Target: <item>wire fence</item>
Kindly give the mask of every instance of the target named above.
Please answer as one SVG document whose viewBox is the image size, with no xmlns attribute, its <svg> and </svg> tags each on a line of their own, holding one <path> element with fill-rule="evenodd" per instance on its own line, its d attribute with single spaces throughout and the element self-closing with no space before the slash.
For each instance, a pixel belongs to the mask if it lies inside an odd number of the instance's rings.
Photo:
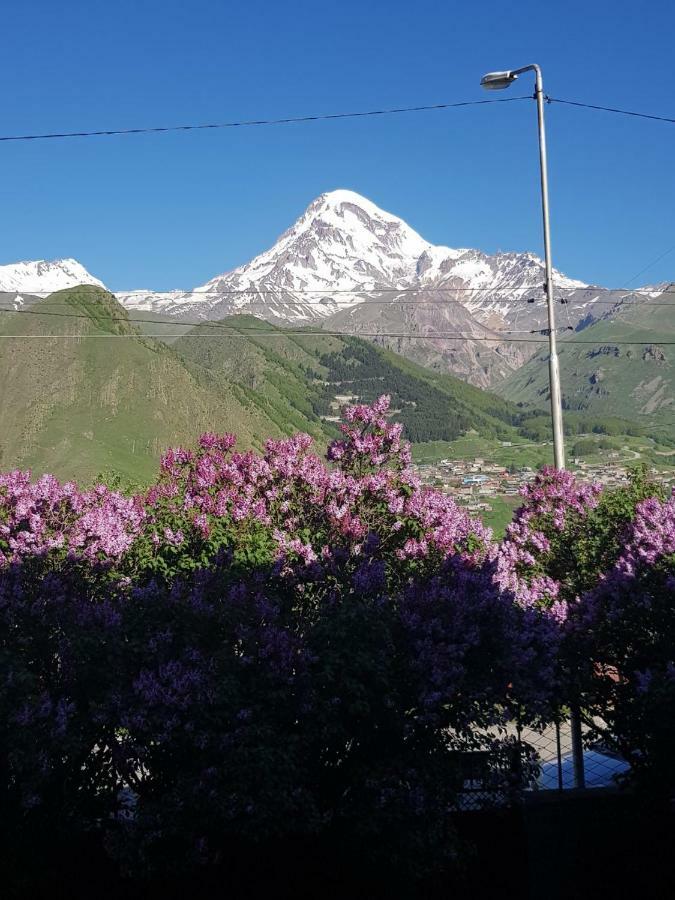
<svg viewBox="0 0 675 900">
<path fill-rule="evenodd" d="M 553 724 L 541 731 L 522 729 L 521 740 L 532 747 L 536 754 L 539 766 L 539 774 L 531 790 L 566 790 L 576 788 L 570 723 L 568 719 L 559 724 Z M 581 726 L 584 739 L 583 764 L 584 786 L 588 788 L 608 788 L 617 786 L 617 778 L 629 768 L 628 764 L 603 745 L 599 740 L 593 741 L 591 733 L 586 726 Z"/>
<path fill-rule="evenodd" d="M 458 802 L 458 811 L 467 811 L 509 806 L 522 799 L 524 785 L 526 796 L 544 792 L 561 792 L 578 788 L 574 767 L 571 721 L 566 720 L 559 723 L 553 723 L 541 729 L 519 728 L 513 723 L 506 728 L 507 743 L 498 750 L 487 749 L 464 753 L 461 758 L 462 785 Z M 589 728 L 584 725 L 583 778 L 583 787 L 589 789 L 611 789 L 618 786 L 620 777 L 629 770 L 629 764 L 598 741 L 594 741 Z M 486 735 L 487 744 L 491 735 Z"/>
</svg>

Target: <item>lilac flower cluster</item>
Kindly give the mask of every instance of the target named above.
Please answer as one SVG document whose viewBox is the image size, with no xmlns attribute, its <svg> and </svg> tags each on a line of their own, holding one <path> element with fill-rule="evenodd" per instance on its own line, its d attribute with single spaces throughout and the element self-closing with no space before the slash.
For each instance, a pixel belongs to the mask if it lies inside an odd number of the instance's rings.
<svg viewBox="0 0 675 900">
<path fill-rule="evenodd" d="M 617 572 L 630 576 L 648 570 L 652 567 L 667 567 L 671 558 L 675 553 L 675 496 L 671 496 L 665 503 L 657 498 L 648 498 L 637 505 L 634 518 L 621 555 L 617 563 Z"/>
<path fill-rule="evenodd" d="M 141 528 L 145 514 L 140 498 L 128 499 L 100 485 L 88 491 L 80 491 L 72 481 L 61 485 L 53 476 L 44 475 L 33 483 L 29 472 L 14 471 L 7 474 L 0 474 L 0 569 L 28 558 L 42 557 L 59 551 L 71 560 L 77 559 L 92 562 L 111 562 L 120 558 L 131 545 Z"/>
<path fill-rule="evenodd" d="M 525 607 L 543 607 L 561 623 L 567 618 L 570 597 L 565 596 L 565 571 L 559 571 L 560 541 L 572 542 L 571 532 L 581 528 L 589 512 L 597 506 L 602 487 L 598 484 L 582 484 L 568 471 L 544 467 L 532 482 L 522 489 L 524 501 L 507 528 L 505 539 L 501 542 L 497 557 L 497 579 L 502 588 L 512 592 L 518 603 Z"/>
<path fill-rule="evenodd" d="M 340 427 L 346 439 L 333 442 L 328 450 L 328 459 L 339 462 L 344 471 L 361 472 L 366 465 L 377 468 L 387 465 L 393 465 L 402 470 L 409 466 L 411 459 L 410 445 L 406 442 L 401 442 L 402 427 L 400 423 L 390 423 L 387 418 L 391 398 L 384 394 L 370 406 L 360 405 L 348 407 L 345 411 L 345 422 Z"/>
<path fill-rule="evenodd" d="M 334 442 L 327 451 L 331 467 L 312 452 L 312 439 L 302 433 L 285 440 L 268 440 L 263 454 L 234 452 L 234 437 L 204 435 L 196 452 L 179 449 L 170 450 L 162 459 L 161 478 L 146 496 L 147 532 L 156 556 L 165 557 L 167 551 L 184 544 L 184 554 L 195 558 L 222 545 L 224 523 L 268 528 L 276 544 L 276 556 L 281 565 L 299 560 L 312 569 L 315 577 L 348 559 L 367 564 L 358 577 L 363 579 L 373 558 L 387 560 L 389 570 L 408 561 L 432 560 L 435 564 L 457 552 L 478 564 L 491 550 L 491 532 L 461 509 L 448 495 L 422 487 L 410 468 L 410 448 L 400 441 L 401 427 L 386 420 L 390 399 L 384 395 L 371 406 L 347 407 L 343 439 Z"/>
</svg>

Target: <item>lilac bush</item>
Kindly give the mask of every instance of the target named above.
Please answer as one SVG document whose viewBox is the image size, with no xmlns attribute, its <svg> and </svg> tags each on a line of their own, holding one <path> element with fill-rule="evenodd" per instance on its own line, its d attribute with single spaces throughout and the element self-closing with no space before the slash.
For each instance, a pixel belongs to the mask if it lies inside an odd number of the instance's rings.
<svg viewBox="0 0 675 900">
<path fill-rule="evenodd" d="M 603 490 L 601 485 L 581 483 L 571 472 L 544 467 L 523 491 L 523 504 L 516 512 L 497 553 L 497 578 L 502 587 L 511 591 L 521 606 L 543 608 L 564 624 L 570 610 L 584 593 L 594 589 L 605 575 L 613 568 L 624 550 L 628 531 L 635 517 L 637 507 L 643 500 L 662 496 L 662 489 L 649 478 L 644 470 L 635 470 L 624 487 Z"/>
<path fill-rule="evenodd" d="M 415 580 L 397 596 L 373 583 L 368 590 L 355 590 L 353 577 L 302 572 L 292 577 L 275 569 L 239 581 L 230 561 L 167 590 L 156 584 L 136 591 L 127 611 L 124 669 L 129 685 L 114 716 L 121 726 L 118 769 L 134 794 L 134 816 L 118 824 L 115 848 L 130 862 L 146 866 L 168 858 L 218 861 L 230 839 L 270 840 L 285 835 L 306 836 L 334 834 L 337 838 L 369 843 L 374 852 L 401 853 L 417 865 L 429 865 L 452 852 L 452 818 L 463 784 L 462 754 L 477 749 L 490 751 L 495 763 L 495 789 L 519 789 L 513 771 L 496 769 L 515 750 L 512 739 L 496 730 L 525 709 L 531 722 L 546 713 L 556 631 L 540 616 L 520 609 L 494 587 L 492 576 L 456 558 L 429 581 Z"/>
<path fill-rule="evenodd" d="M 61 485 L 53 476 L 44 475 L 33 483 L 29 472 L 14 471 L 8 474 L 0 474 L 0 569 L 12 564 L 49 557 L 50 568 L 54 566 L 57 559 L 79 560 L 90 563 L 113 564 L 128 549 L 138 534 L 144 518 L 144 510 L 140 498 L 129 499 L 101 485 L 86 491 L 80 491 L 72 481 Z"/>
<path fill-rule="evenodd" d="M 16 471 L 0 476 L 0 770 L 2 774 L 0 809 L 31 829 L 42 810 L 51 826 L 75 814 L 83 821 L 93 822 L 114 798 L 117 781 L 110 753 L 115 749 L 114 722 L 106 721 L 103 709 L 115 667 L 120 618 L 119 600 L 110 583 L 118 576 L 115 568 L 140 532 L 144 514 L 140 499 L 128 499 L 102 486 L 81 492 L 74 483 L 61 484 L 48 474 L 31 483 L 30 473 Z"/>
<path fill-rule="evenodd" d="M 195 450 L 173 448 L 163 456 L 158 482 L 144 495 L 128 499 L 101 486 L 86 492 L 46 477 L 32 484 L 28 473 L 13 473 L 0 481 L 0 689 L 4 807 L 15 822 L 61 827 L 66 822 L 106 831 L 108 847 L 129 866 L 149 870 L 221 860 L 232 840 L 272 841 L 291 836 L 324 836 L 417 869 L 437 865 L 453 855 L 452 817 L 463 788 L 465 753 L 478 749 L 489 751 L 495 790 L 519 790 L 526 773 L 510 765 L 516 747 L 503 726 L 514 718 L 534 724 L 549 717 L 559 633 L 554 617 L 514 600 L 489 531 L 441 492 L 423 488 L 410 468 L 410 452 L 382 397 L 374 405 L 347 408 L 342 436 L 321 460 L 307 435 L 267 442 L 263 453 L 238 452 L 232 435 L 203 434 Z"/>
<path fill-rule="evenodd" d="M 588 730 L 587 742 L 601 742 L 631 763 L 630 777 L 672 793 L 675 787 L 669 768 L 675 745 L 675 608 L 673 590 L 675 583 L 675 499 L 665 499 L 661 488 L 649 480 L 644 471 L 634 473 L 626 486 L 610 490 L 579 484 L 571 473 L 544 469 L 524 492 L 524 504 L 517 512 L 497 553 L 497 580 L 525 608 L 542 609 L 560 622 L 557 682 L 562 713 L 571 702 L 579 705 Z"/>
<path fill-rule="evenodd" d="M 312 439 L 301 433 L 287 440 L 267 441 L 264 454 L 234 452 L 234 436 L 203 435 L 196 452 L 179 449 L 169 451 L 162 460 L 160 479 L 147 495 L 144 533 L 133 550 L 139 568 L 167 576 L 201 567 L 224 547 L 236 555 L 244 542 L 250 555 L 255 544 L 258 562 L 275 558 L 280 566 L 299 563 L 318 572 L 336 568 L 361 569 L 359 577 L 369 579 L 380 571 L 390 579 L 437 566 L 449 555 L 458 553 L 479 565 L 491 546 L 491 533 L 441 492 L 424 489 L 410 468 L 410 446 L 400 441 L 400 426 L 387 422 L 388 397 L 381 397 L 372 407 L 358 406 L 346 409 L 345 438 L 330 445 L 327 455 L 332 467 L 311 452 Z"/>
<path fill-rule="evenodd" d="M 123 636 L 120 631 L 121 615 L 117 597 L 94 587 L 91 578 L 76 571 L 42 572 L 25 563 L 6 565 L 0 573 L 0 816 L 5 817 L 3 834 L 18 838 L 23 831 L 64 829 L 76 821 L 81 828 L 90 827 L 114 806 L 119 780 L 115 769 L 116 723 L 108 718 L 106 710 L 110 693 L 118 689 L 118 664 Z"/>
<path fill-rule="evenodd" d="M 655 497 L 638 502 L 619 558 L 597 587 L 585 595 L 571 624 L 573 633 L 586 654 L 586 701 L 594 734 L 632 763 L 630 777 L 664 796 L 675 797 L 675 779 L 672 762 L 675 745 L 675 550 L 675 495 L 666 500 Z"/>
</svg>

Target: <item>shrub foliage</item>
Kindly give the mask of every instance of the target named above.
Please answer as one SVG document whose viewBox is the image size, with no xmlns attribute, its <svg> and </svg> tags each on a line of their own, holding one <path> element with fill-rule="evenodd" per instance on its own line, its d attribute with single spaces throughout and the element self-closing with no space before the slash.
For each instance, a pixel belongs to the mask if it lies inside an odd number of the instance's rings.
<svg viewBox="0 0 675 900">
<path fill-rule="evenodd" d="M 410 450 L 388 417 L 388 397 L 371 404 L 346 408 L 342 434 L 322 461 L 305 435 L 267 443 L 263 454 L 236 452 L 234 436 L 203 434 L 196 450 L 174 449 L 165 453 L 157 483 L 145 494 L 127 498 L 102 485 L 86 491 L 46 476 L 34 482 L 22 471 L 0 476 L 0 784 L 3 825 L 15 835 L 58 829 L 103 833 L 109 851 L 132 870 L 155 871 L 220 861 L 233 841 L 261 842 L 313 836 L 353 845 L 358 852 L 414 874 L 450 864 L 456 851 L 452 817 L 462 805 L 468 753 L 485 753 L 484 780 L 497 799 L 522 789 L 532 773 L 505 724 L 538 725 L 554 718 L 572 689 L 583 690 L 589 715 L 609 708 L 602 731 L 634 764 L 635 772 L 651 773 L 664 764 L 671 725 L 660 727 L 673 697 L 674 502 L 651 498 L 648 482 L 637 480 L 619 497 L 578 485 L 569 474 L 544 471 L 529 491 L 502 545 L 445 494 L 421 487 L 410 467 Z"/>
</svg>

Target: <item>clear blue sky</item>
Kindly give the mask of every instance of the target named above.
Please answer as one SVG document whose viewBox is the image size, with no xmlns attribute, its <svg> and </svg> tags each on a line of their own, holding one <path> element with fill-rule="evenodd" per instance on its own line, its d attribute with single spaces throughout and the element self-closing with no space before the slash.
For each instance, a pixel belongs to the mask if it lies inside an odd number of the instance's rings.
<svg viewBox="0 0 675 900">
<path fill-rule="evenodd" d="M 672 52 L 675 6 L 670 0 L 654 0 L 646 5 L 618 0 L 550 0 L 542 2 L 350 0 L 335 3 L 259 0 L 25 0 L 4 5 L 0 134 L 129 127 L 286 116 L 484 98 L 478 78 L 486 71 L 540 62 L 549 95 L 675 116 Z M 432 242 L 487 250 L 541 250 L 534 104 L 524 102 L 360 120 L 192 133 L 0 144 L 0 262 L 73 255 L 112 288 L 187 288 L 242 263 L 270 245 L 318 193 L 340 187 L 355 190 L 402 217 Z M 547 108 L 550 150 L 554 261 L 567 274 L 600 284 L 621 285 L 675 242 L 675 126 L 552 105 Z M 639 278 L 640 284 L 675 278 L 675 251 Z M 532 83 L 523 81 L 509 90 L 528 94 Z"/>
</svg>

